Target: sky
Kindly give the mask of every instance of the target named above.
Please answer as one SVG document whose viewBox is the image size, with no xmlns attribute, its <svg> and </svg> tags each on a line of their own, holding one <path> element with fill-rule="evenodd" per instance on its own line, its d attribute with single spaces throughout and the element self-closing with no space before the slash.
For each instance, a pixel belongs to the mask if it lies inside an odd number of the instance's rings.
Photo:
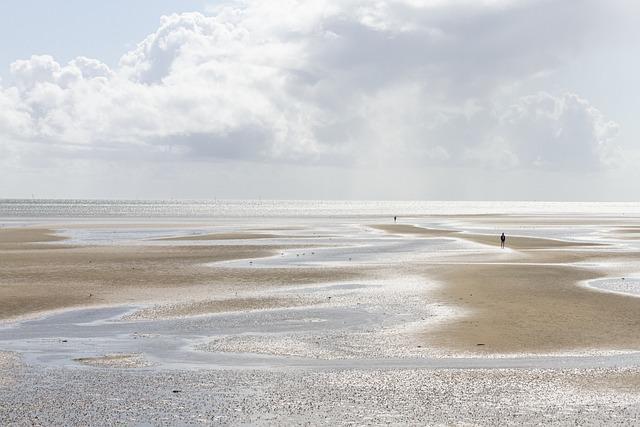
<svg viewBox="0 0 640 427">
<path fill-rule="evenodd" d="M 316 0 L 118 0 L 87 2 L 83 0 L 24 0 L 0 4 L 0 198 L 90 198 L 476 200 L 638 201 L 640 143 L 640 57 L 636 52 L 640 37 L 640 3 L 630 0 Z"/>
</svg>

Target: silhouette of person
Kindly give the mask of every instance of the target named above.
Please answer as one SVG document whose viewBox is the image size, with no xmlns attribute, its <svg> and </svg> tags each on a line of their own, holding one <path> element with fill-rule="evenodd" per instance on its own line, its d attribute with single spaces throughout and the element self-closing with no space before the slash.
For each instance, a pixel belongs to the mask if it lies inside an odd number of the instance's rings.
<svg viewBox="0 0 640 427">
<path fill-rule="evenodd" d="M 394 223 L 397 222 L 397 216 L 394 216 Z"/>
<path fill-rule="evenodd" d="M 502 233 L 500 237 L 501 243 L 501 248 L 505 249 L 504 248 L 505 246 L 506 237 L 504 233 Z"/>
</svg>

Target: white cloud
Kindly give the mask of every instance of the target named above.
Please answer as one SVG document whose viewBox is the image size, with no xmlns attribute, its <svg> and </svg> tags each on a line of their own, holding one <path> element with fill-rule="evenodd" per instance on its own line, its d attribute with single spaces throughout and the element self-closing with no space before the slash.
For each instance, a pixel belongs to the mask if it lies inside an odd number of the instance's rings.
<svg viewBox="0 0 640 427">
<path fill-rule="evenodd" d="M 114 71 L 96 59 L 78 58 L 63 66 L 49 56 L 36 56 L 11 64 L 11 80 L 0 87 L 0 133 L 14 151 L 31 143 L 44 144 L 49 155 L 107 158 L 120 156 L 150 160 L 240 159 L 267 162 L 342 164 L 479 165 L 489 168 L 586 168 L 608 164 L 618 127 L 577 94 L 517 96 L 514 86 L 557 67 L 570 51 L 580 47 L 600 10 L 599 2 L 585 1 L 578 9 L 563 2 L 513 1 L 436 1 L 394 0 L 373 2 L 361 0 L 327 0 L 307 2 L 292 0 L 259 1 L 247 0 L 214 8 L 210 17 L 195 12 L 163 17 L 159 28 L 123 57 Z"/>
<path fill-rule="evenodd" d="M 557 98 L 545 93 L 520 98 L 518 103 L 513 105 L 500 117 L 501 133 L 506 136 L 519 155 L 522 162 L 526 164 L 546 168 L 592 168 L 607 165 L 614 161 L 612 157 L 612 142 L 618 134 L 619 128 L 615 122 L 606 120 L 601 112 L 577 95 L 568 93 Z"/>
</svg>

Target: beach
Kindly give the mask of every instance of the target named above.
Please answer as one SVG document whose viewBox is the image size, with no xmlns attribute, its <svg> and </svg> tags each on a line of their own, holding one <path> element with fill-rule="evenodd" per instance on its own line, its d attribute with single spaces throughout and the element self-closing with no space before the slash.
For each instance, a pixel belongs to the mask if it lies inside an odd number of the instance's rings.
<svg viewBox="0 0 640 427">
<path fill-rule="evenodd" d="M 21 425 L 40 424 L 279 424 L 283 423 L 430 424 L 628 424 L 637 419 L 640 406 L 640 340 L 639 215 L 516 212 L 508 214 L 435 214 L 402 216 L 395 223 L 392 216 L 289 217 L 162 220 L 43 218 L 7 222 L 0 230 L 0 423 Z M 506 248 L 500 249 L 499 235 L 507 234 Z M 82 395 L 73 394 L 71 387 L 82 387 Z"/>
</svg>

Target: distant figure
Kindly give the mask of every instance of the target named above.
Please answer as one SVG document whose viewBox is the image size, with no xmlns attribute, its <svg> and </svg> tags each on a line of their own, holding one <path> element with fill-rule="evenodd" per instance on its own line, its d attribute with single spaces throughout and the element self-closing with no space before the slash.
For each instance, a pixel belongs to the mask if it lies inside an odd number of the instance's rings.
<svg viewBox="0 0 640 427">
<path fill-rule="evenodd" d="M 502 233 L 500 237 L 501 243 L 501 248 L 504 249 L 505 245 L 506 237 L 504 233 Z"/>
<path fill-rule="evenodd" d="M 397 221 L 397 216 L 394 216 L 394 223 L 398 222 Z"/>
</svg>

